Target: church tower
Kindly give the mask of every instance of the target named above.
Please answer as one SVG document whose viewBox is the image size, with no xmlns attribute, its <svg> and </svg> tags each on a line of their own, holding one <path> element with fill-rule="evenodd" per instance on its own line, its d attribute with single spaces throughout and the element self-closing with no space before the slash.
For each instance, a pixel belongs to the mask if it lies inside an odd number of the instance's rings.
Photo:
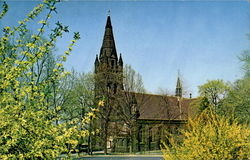
<svg viewBox="0 0 250 160">
<path fill-rule="evenodd" d="M 176 87 L 176 92 L 175 96 L 180 97 L 182 97 L 182 86 L 179 74 L 178 72 L 177 82 Z"/>
<path fill-rule="evenodd" d="M 102 92 L 104 92 L 108 91 L 109 93 L 116 94 L 117 91 L 123 89 L 123 62 L 121 54 L 120 55 L 118 59 L 118 57 L 112 28 L 111 19 L 110 15 L 108 15 L 106 24 L 105 29 L 102 45 L 101 47 L 99 56 L 97 55 L 96 54 L 95 67 L 95 73 L 97 78 L 96 79 L 95 86 L 96 90 L 102 90 Z M 101 94 L 103 93 L 98 93 Z"/>
</svg>

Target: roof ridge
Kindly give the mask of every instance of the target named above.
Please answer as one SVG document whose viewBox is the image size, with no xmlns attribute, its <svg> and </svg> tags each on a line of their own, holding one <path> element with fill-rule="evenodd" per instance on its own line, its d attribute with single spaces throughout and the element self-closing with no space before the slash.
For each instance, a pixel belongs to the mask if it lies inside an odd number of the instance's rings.
<svg viewBox="0 0 250 160">
<path fill-rule="evenodd" d="M 131 93 L 138 94 L 142 94 L 152 96 L 164 96 L 169 97 L 178 98 L 178 96 L 170 95 L 163 95 L 151 93 L 145 93 L 133 92 L 129 92 Z M 197 97 L 195 98 L 190 98 L 182 97 L 180 98 L 186 100 L 193 99 L 197 99 Z M 125 90 L 125 92 L 126 92 L 126 91 Z M 127 90 L 127 92 L 128 92 L 128 91 Z"/>
</svg>

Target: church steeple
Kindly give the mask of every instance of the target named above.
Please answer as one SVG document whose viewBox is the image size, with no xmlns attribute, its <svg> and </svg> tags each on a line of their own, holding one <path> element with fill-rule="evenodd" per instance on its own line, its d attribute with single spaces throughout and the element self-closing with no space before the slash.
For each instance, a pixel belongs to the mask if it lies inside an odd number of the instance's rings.
<svg viewBox="0 0 250 160">
<path fill-rule="evenodd" d="M 118 62 L 120 67 L 123 67 L 123 62 L 121 52 L 120 54 L 119 61 Z"/>
<path fill-rule="evenodd" d="M 112 27 L 111 18 L 108 14 L 107 18 L 104 35 L 102 45 L 100 51 L 99 58 L 97 54 L 95 64 L 95 72 L 99 80 L 104 79 L 101 81 L 106 80 L 101 84 L 96 81 L 96 85 L 95 83 L 96 90 L 103 90 L 103 88 L 105 88 L 115 94 L 120 90 L 123 90 L 123 61 L 121 55 L 120 56 L 118 60 L 118 58 L 115 43 Z M 96 93 L 96 95 L 100 95 L 100 96 L 105 93 Z"/>
<path fill-rule="evenodd" d="M 114 37 L 112 27 L 110 15 L 108 15 L 106 24 L 105 29 L 103 41 L 102 46 L 100 52 L 100 61 L 103 62 L 105 58 L 108 58 L 110 62 L 111 59 L 115 61 L 119 60 L 118 59 L 116 49 Z"/>
<path fill-rule="evenodd" d="M 176 86 L 176 92 L 175 96 L 180 97 L 182 97 L 182 86 L 179 73 L 178 71 L 177 83 Z"/>
<path fill-rule="evenodd" d="M 99 60 L 98 55 L 96 55 L 95 64 L 94 62 L 95 66 L 95 74 L 97 71 L 97 69 L 99 65 Z"/>
<path fill-rule="evenodd" d="M 97 65 L 98 67 L 99 63 L 98 54 L 97 56 L 96 54 L 95 65 Z"/>
</svg>

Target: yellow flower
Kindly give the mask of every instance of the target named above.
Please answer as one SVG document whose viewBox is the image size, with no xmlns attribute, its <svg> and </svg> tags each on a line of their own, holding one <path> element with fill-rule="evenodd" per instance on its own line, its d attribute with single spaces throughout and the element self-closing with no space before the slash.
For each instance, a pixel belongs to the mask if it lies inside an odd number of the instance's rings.
<svg viewBox="0 0 250 160">
<path fill-rule="evenodd" d="M 100 102 L 99 100 L 98 106 L 103 107 L 104 105 L 104 101 L 102 99 Z"/>
<path fill-rule="evenodd" d="M 6 74 L 5 78 L 8 80 L 12 78 L 13 77 L 12 74 Z"/>
<path fill-rule="evenodd" d="M 46 21 L 44 20 L 42 20 L 37 23 L 41 24 L 46 24 Z"/>
<path fill-rule="evenodd" d="M 56 109 L 56 110 L 60 110 L 61 108 L 61 106 L 57 106 Z"/>
<path fill-rule="evenodd" d="M 94 113 L 92 112 L 88 112 L 88 114 L 87 114 L 89 117 L 93 117 L 94 115 Z"/>
<path fill-rule="evenodd" d="M 83 123 L 89 123 L 90 122 L 90 118 L 85 117 L 83 120 Z"/>
<path fill-rule="evenodd" d="M 40 28 L 37 30 L 42 33 L 44 32 L 44 29 Z"/>
<path fill-rule="evenodd" d="M 18 23 L 21 25 L 25 23 L 22 21 L 18 21 Z"/>
<path fill-rule="evenodd" d="M 35 48 L 36 45 L 33 43 L 27 43 L 26 46 L 30 48 Z"/>
<path fill-rule="evenodd" d="M 99 112 L 99 109 L 92 108 L 91 111 L 95 112 Z"/>
<path fill-rule="evenodd" d="M 47 49 L 43 46 L 39 47 L 39 49 L 41 52 L 45 52 L 46 50 Z"/>
<path fill-rule="evenodd" d="M 32 75 L 32 72 L 28 72 L 27 75 L 30 76 Z"/>
<path fill-rule="evenodd" d="M 20 64 L 20 60 L 15 60 L 15 64 Z"/>
<path fill-rule="evenodd" d="M 59 67 L 62 67 L 64 65 L 60 63 L 55 64 Z"/>
<path fill-rule="evenodd" d="M 9 31 L 11 28 L 8 26 L 7 25 L 4 29 L 7 31 Z"/>
<path fill-rule="evenodd" d="M 75 145 L 79 142 L 76 140 L 69 140 L 69 143 Z"/>
<path fill-rule="evenodd" d="M 60 56 L 62 57 L 62 61 L 66 61 L 67 59 L 67 57 L 65 56 Z"/>
<path fill-rule="evenodd" d="M 28 22 L 29 20 L 29 18 L 25 18 L 24 21 L 24 22 Z"/>
<path fill-rule="evenodd" d="M 62 140 L 63 138 L 63 136 L 58 136 L 54 139 L 56 139 L 57 142 L 58 140 L 58 142 Z"/>
<path fill-rule="evenodd" d="M 41 58 L 43 55 L 44 54 L 40 52 L 38 53 L 37 54 L 37 58 Z"/>
<path fill-rule="evenodd" d="M 64 76 L 70 75 L 70 72 L 63 72 L 61 75 L 61 77 L 66 77 Z"/>
<path fill-rule="evenodd" d="M 71 53 L 69 51 L 65 51 L 65 54 L 68 55 Z"/>
<path fill-rule="evenodd" d="M 8 38 L 6 37 L 2 37 L 2 41 L 8 41 Z"/>
<path fill-rule="evenodd" d="M 69 51 L 72 51 L 72 47 L 68 47 Z"/>
<path fill-rule="evenodd" d="M 34 34 L 33 36 L 32 34 L 32 38 L 36 40 L 40 40 L 40 37 Z"/>
<path fill-rule="evenodd" d="M 101 131 L 98 129 L 96 129 L 96 133 L 99 133 Z"/>
</svg>

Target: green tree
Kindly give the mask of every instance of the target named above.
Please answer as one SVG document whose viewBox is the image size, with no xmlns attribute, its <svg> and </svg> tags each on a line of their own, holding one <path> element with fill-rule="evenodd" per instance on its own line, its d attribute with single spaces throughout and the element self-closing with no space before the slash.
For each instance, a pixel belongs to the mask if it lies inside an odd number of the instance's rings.
<svg viewBox="0 0 250 160">
<path fill-rule="evenodd" d="M 230 86 L 227 84 L 222 80 L 209 80 L 208 82 L 200 86 L 199 85 L 199 90 L 200 96 L 205 97 L 206 97 L 211 105 L 215 107 L 215 109 L 219 109 L 217 108 L 222 105 L 223 100 L 226 96 L 227 95 L 229 90 L 230 90 Z"/>
<path fill-rule="evenodd" d="M 92 108 L 90 107 L 94 107 L 94 75 L 91 73 L 85 73 L 79 74 L 74 71 L 72 71 L 72 73 L 65 82 L 65 84 L 63 88 L 62 86 L 62 91 L 64 88 L 68 98 L 64 98 L 65 101 L 62 107 L 64 111 L 65 121 L 69 121 L 73 119 L 78 118 L 80 119 L 84 117 L 85 113 L 86 113 Z"/>
<path fill-rule="evenodd" d="M 94 105 L 95 100 L 94 91 L 94 74 L 92 73 L 80 74 L 76 73 L 78 72 L 72 71 L 72 74 L 66 79 L 62 88 L 62 92 L 64 92 L 66 96 L 63 96 L 64 103 L 62 105 L 62 120 L 67 122 L 76 119 L 80 120 L 84 118 L 87 114 L 96 113 L 98 112 L 98 108 Z M 80 139 L 79 146 L 88 143 L 89 153 L 90 155 L 92 151 L 92 137 L 98 129 L 97 126 L 93 126 L 93 122 L 92 122 L 96 117 L 96 115 L 92 115 L 90 118 L 91 120 L 89 124 L 84 126 L 85 127 L 80 129 L 84 130 L 86 129 L 88 130 L 90 134 L 86 137 Z"/>
<path fill-rule="evenodd" d="M 243 63 L 243 69 L 245 72 L 245 77 L 250 77 L 250 50 L 248 50 L 244 51 L 244 52 L 239 58 Z"/>
<path fill-rule="evenodd" d="M 221 112 L 226 115 L 231 116 L 233 119 L 237 118 L 240 122 L 245 123 L 249 123 L 250 125 L 250 116 L 249 118 L 250 112 L 250 101 L 249 97 L 250 93 L 250 78 L 243 78 L 245 79 L 238 80 L 235 82 L 232 89 L 229 93 L 225 100 L 223 107 L 221 108 Z"/>
<path fill-rule="evenodd" d="M 240 58 L 240 59 L 244 64 L 243 63 L 244 74 L 243 78 L 239 79 L 233 83 L 232 88 L 225 99 L 224 105 L 221 109 L 222 113 L 232 117 L 233 119 L 237 118 L 241 123 L 246 123 L 250 124 L 250 101 L 249 97 L 250 93 L 250 52 L 244 52 Z"/>
</svg>

